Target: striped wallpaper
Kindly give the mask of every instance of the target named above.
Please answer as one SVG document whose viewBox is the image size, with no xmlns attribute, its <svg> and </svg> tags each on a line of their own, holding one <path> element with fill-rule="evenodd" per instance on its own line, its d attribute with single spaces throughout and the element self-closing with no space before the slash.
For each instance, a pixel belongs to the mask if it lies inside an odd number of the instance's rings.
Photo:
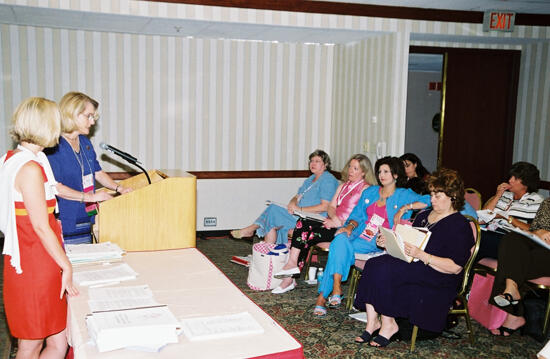
<svg viewBox="0 0 550 359">
<path fill-rule="evenodd" d="M 483 33 L 481 24 L 471 24 L 270 11 L 122 0 L 6 0 L 2 3 L 122 14 L 264 24 L 375 31 L 381 34 L 358 43 L 343 45 L 315 45 L 116 34 L 7 25 L 0 26 L 2 82 L 0 86 L 0 128 L 5 139 L 6 123 L 16 103 L 25 97 L 36 94 L 57 99 L 66 91 L 76 89 L 84 91 L 100 100 L 102 116 L 93 140 L 112 143 L 138 155 L 149 168 L 179 167 L 190 170 L 298 169 L 305 168 L 305 155 L 320 146 L 333 155 L 336 169 L 354 152 L 374 153 L 376 142 L 386 142 L 388 154 L 401 154 L 404 144 L 408 45 L 447 46 L 447 35 L 472 38 L 457 47 L 522 48 L 522 56 L 514 158 L 534 161 L 542 170 L 542 177 L 550 179 L 548 140 L 545 131 L 549 118 L 549 55 L 550 27 L 518 26 L 513 33 Z M 408 41 L 412 35 L 442 35 L 439 41 Z M 107 169 L 118 169 L 115 165 L 104 163 Z M 7 142 L 1 141 L 0 150 L 7 148 Z M 522 38 L 530 42 L 518 43 Z"/>
<path fill-rule="evenodd" d="M 7 118 L 20 101 L 29 96 L 44 96 L 58 101 L 69 90 L 80 90 L 99 100 L 101 117 L 93 137 L 96 144 L 102 141 L 136 155 L 148 168 L 180 168 L 191 170 L 300 169 L 307 167 L 307 155 L 316 148 L 331 148 L 330 125 L 333 45 L 286 44 L 267 42 L 163 37 L 65 30 L 0 24 L 2 71 L 4 75 L 1 88 L 4 95 L 3 117 Z M 116 166 L 105 162 L 105 170 L 117 170 Z"/>
</svg>

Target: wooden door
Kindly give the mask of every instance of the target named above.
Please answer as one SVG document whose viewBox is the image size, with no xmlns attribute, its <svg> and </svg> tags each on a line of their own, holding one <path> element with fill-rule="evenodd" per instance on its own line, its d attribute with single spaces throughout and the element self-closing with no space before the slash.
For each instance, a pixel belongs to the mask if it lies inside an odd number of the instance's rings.
<svg viewBox="0 0 550 359">
<path fill-rule="evenodd" d="M 484 201 L 494 194 L 497 185 L 507 179 L 507 175 L 512 163 L 519 68 L 521 51 L 449 48 L 439 49 L 431 48 L 430 52 L 446 53 L 444 69 L 444 92 L 442 98 L 444 106 L 442 135 L 440 139 L 438 165 L 443 167 L 455 169 L 461 174 L 467 187 L 474 187 L 480 191 Z M 413 52 L 420 52 L 417 47 Z"/>
</svg>

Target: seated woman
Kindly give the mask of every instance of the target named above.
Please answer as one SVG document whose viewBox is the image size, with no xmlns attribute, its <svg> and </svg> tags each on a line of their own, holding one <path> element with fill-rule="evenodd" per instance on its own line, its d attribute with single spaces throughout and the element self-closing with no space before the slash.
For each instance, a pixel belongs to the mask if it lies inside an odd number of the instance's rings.
<svg viewBox="0 0 550 359">
<path fill-rule="evenodd" d="M 539 187 L 540 178 L 539 171 L 535 165 L 527 162 L 516 162 L 510 169 L 508 182 L 501 183 L 497 188 L 496 194 L 487 202 L 483 209 L 492 210 L 496 209 L 506 213 L 508 218 L 505 218 L 498 213 L 491 222 L 487 223 L 487 230 L 482 232 L 480 246 L 476 259 L 477 260 L 484 258 L 497 258 L 499 241 L 506 232 L 509 232 L 501 227 L 511 225 L 524 230 L 529 230 L 529 224 L 534 217 L 543 199 L 537 192 Z"/>
<path fill-rule="evenodd" d="M 474 241 L 471 227 L 465 217 L 457 211 L 464 205 L 464 185 L 456 170 L 441 169 L 430 177 L 428 185 L 431 195 L 432 210 L 419 213 L 412 225 L 428 228 L 432 234 L 424 250 L 405 243 L 405 253 L 418 260 L 410 263 L 386 254 L 372 259 L 366 262 L 358 287 L 355 303 L 356 308 L 366 307 L 367 317 L 366 330 L 354 340 L 359 343 L 369 342 L 371 346 L 382 347 L 387 346 L 395 333 L 399 330 L 395 317 L 408 318 L 410 322 L 420 328 L 439 333 L 445 328 L 447 314 L 457 293 L 457 288 L 462 276 L 462 269 L 469 258 Z M 385 247 L 385 237 L 378 236 L 376 243 L 381 247 Z"/>
<path fill-rule="evenodd" d="M 318 213 L 326 216 L 326 212 L 330 201 L 334 194 L 338 185 L 337 179 L 329 172 L 330 168 L 330 159 L 328 154 L 321 150 L 316 150 L 309 155 L 309 168 L 313 175 L 307 178 L 299 189 L 297 194 L 291 199 L 285 208 L 275 204 L 270 204 L 254 222 L 254 223 L 242 229 L 231 231 L 231 235 L 235 238 L 251 237 L 255 234 L 261 238 L 265 237 L 265 242 L 269 243 L 286 244 L 288 241 L 288 232 L 294 228 L 298 217 L 292 213 L 296 210 Z"/>
<path fill-rule="evenodd" d="M 362 253 L 381 252 L 375 241 L 380 226 L 391 228 L 403 218 L 410 218 L 411 210 L 425 208 L 429 203 L 429 196 L 422 196 L 409 189 L 401 188 L 405 182 L 403 162 L 397 158 L 388 156 L 378 160 L 375 165 L 375 171 L 379 186 L 371 186 L 363 191 L 358 203 L 352 211 L 345 225 L 336 231 L 336 235 L 330 246 L 328 259 L 322 280 L 319 285 L 319 293 L 314 311 L 314 315 L 322 316 L 326 314 L 325 304 L 330 293 L 329 306 L 336 307 L 340 305 L 342 300 L 342 294 L 341 281 L 346 281 L 350 268 L 355 263 L 355 253 Z"/>
<path fill-rule="evenodd" d="M 345 222 L 350 213 L 357 203 L 362 192 L 376 181 L 370 160 L 365 155 L 357 154 L 350 158 L 342 171 L 342 177 L 343 183 L 337 189 L 328 207 L 328 218 L 323 222 L 301 218 L 296 222 L 296 226 L 293 232 L 292 243 L 290 251 L 289 260 L 282 270 L 274 275 L 277 278 L 285 278 L 281 284 L 271 292 L 275 294 L 282 294 L 295 288 L 295 282 L 292 276 L 300 273 L 299 267 L 302 267 L 309 248 L 321 242 L 329 242 L 333 240 L 337 228 L 342 226 Z"/>
<path fill-rule="evenodd" d="M 506 318 L 501 327 L 492 331 L 494 335 L 509 336 L 526 323 L 523 314 L 523 307 L 520 302 L 520 289 L 527 280 L 543 277 L 550 276 L 550 250 L 525 237 L 518 233 L 510 232 L 501 238 L 498 253 L 498 266 L 491 296 L 491 304 L 496 305 L 508 313 Z M 543 240 L 550 244 L 550 197 L 541 204 L 533 221 L 530 226 L 529 231 Z"/>
<path fill-rule="evenodd" d="M 407 177 L 407 181 L 404 187 L 406 188 L 410 188 L 417 193 L 422 194 L 428 194 L 426 182 L 429 176 L 429 172 L 423 165 L 421 161 L 415 154 L 411 153 L 406 153 L 399 157 L 404 162 L 405 173 Z"/>
</svg>

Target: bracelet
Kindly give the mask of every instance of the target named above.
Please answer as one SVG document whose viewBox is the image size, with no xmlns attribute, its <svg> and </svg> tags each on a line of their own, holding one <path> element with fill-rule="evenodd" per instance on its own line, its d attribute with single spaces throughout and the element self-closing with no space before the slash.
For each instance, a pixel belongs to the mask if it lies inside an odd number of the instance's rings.
<svg viewBox="0 0 550 359">
<path fill-rule="evenodd" d="M 432 257 L 431 254 L 428 254 L 428 258 L 425 263 L 426 266 L 430 264 L 431 258 Z"/>
<path fill-rule="evenodd" d="M 409 209 L 412 210 L 413 208 L 412 203 L 409 204 Z"/>
<path fill-rule="evenodd" d="M 353 231 L 356 227 L 357 229 L 357 227 L 354 222 L 349 222 L 348 225 L 350 225 L 354 228 L 352 228 Z"/>
<path fill-rule="evenodd" d="M 118 189 L 120 186 L 121 185 L 117 185 L 115 189 L 115 191 L 117 194 L 118 192 L 119 194 Z"/>
<path fill-rule="evenodd" d="M 513 218 L 512 216 L 509 216 L 508 221 L 509 224 L 512 224 Z"/>
<path fill-rule="evenodd" d="M 84 192 L 81 192 L 81 196 L 80 203 L 83 203 L 84 202 L 84 198 L 85 194 Z"/>
</svg>

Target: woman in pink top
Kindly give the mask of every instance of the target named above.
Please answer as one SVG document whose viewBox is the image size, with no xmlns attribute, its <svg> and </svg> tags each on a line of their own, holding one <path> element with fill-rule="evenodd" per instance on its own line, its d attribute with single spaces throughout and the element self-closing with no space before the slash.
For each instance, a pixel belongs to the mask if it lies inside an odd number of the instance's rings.
<svg viewBox="0 0 550 359">
<path fill-rule="evenodd" d="M 376 178 L 374 174 L 371 162 L 365 155 L 360 154 L 356 154 L 349 159 L 342 171 L 342 177 L 343 183 L 339 185 L 329 205 L 328 212 L 328 217 L 323 222 L 307 219 L 299 219 L 296 224 L 293 234 L 289 260 L 280 272 L 276 273 L 274 277 L 285 278 L 279 287 L 275 288 L 272 292 L 275 294 L 283 293 L 294 289 L 295 283 L 292 276 L 299 274 L 308 251 L 310 247 L 321 242 L 329 242 L 333 240 L 337 228 L 341 227 L 345 222 L 359 199 L 363 190 L 376 182 Z"/>
</svg>

